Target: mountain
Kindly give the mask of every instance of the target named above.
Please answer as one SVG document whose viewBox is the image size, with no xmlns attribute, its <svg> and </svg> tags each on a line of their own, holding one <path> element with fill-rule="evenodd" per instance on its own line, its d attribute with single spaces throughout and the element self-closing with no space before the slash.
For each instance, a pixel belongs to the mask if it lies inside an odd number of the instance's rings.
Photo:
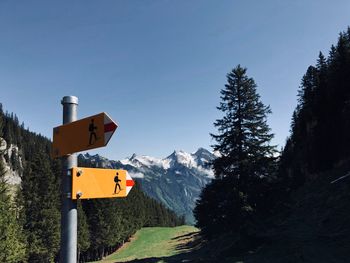
<svg viewBox="0 0 350 263">
<path fill-rule="evenodd" d="M 80 154 L 79 159 L 80 164 L 89 163 L 96 167 L 119 169 L 124 169 L 128 171 L 131 177 L 139 182 L 144 192 L 151 197 L 162 202 L 169 208 L 174 211 L 179 215 L 184 215 L 187 223 L 194 224 L 194 218 L 192 212 L 196 201 L 202 189 L 214 176 L 209 164 L 216 156 L 204 148 L 200 148 L 194 153 L 189 153 L 182 151 L 175 151 L 166 158 L 160 159 L 148 156 L 134 154 L 129 158 L 118 161 L 109 160 L 98 155 Z"/>
</svg>

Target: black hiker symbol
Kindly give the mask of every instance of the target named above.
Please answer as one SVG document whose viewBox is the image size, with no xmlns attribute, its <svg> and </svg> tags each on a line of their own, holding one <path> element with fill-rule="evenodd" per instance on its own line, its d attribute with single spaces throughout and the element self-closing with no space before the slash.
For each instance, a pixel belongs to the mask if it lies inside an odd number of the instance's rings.
<svg viewBox="0 0 350 263">
<path fill-rule="evenodd" d="M 119 189 L 118 194 L 121 190 L 122 190 L 120 184 L 118 183 L 122 181 L 118 178 L 118 172 L 117 172 L 115 177 L 114 178 L 115 185 L 114 194 L 118 193 L 116 191 L 117 191 L 117 187 L 119 187 Z"/>
<path fill-rule="evenodd" d="M 97 136 L 95 130 L 97 130 L 97 126 L 94 125 L 94 119 L 91 119 L 91 123 L 89 125 L 90 138 L 89 139 L 89 145 L 93 145 L 96 141 L 97 140 Z"/>
</svg>

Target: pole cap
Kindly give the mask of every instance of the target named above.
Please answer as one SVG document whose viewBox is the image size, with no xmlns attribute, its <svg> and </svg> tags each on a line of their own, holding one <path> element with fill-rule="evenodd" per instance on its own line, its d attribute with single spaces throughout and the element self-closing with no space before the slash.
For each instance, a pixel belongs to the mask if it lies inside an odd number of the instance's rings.
<svg viewBox="0 0 350 263">
<path fill-rule="evenodd" d="M 78 105 L 78 98 L 75 96 L 64 96 L 61 101 L 61 104 L 74 104 Z"/>
</svg>

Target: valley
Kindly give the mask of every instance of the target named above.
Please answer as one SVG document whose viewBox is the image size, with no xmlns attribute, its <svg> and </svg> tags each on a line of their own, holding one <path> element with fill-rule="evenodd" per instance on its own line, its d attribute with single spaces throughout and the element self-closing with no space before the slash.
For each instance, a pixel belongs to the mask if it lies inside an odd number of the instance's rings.
<svg viewBox="0 0 350 263">
<path fill-rule="evenodd" d="M 81 166 L 91 166 L 103 168 L 122 169 L 127 170 L 131 177 L 139 183 L 142 189 L 146 194 L 162 203 L 168 208 L 180 215 L 185 217 L 186 222 L 193 225 L 195 222 L 193 214 L 193 209 L 203 187 L 209 183 L 214 176 L 212 170 L 209 165 L 211 161 L 215 158 L 214 154 L 203 148 L 199 148 L 195 153 L 189 153 L 182 151 L 175 151 L 170 155 L 162 159 L 143 155 L 133 155 L 129 158 L 118 161 L 110 160 L 99 155 L 79 154 L 79 162 Z"/>
</svg>

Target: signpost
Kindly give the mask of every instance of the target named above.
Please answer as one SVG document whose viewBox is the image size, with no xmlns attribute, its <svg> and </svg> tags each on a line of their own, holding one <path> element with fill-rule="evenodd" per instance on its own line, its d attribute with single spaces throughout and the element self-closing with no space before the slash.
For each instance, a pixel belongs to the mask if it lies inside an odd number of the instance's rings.
<svg viewBox="0 0 350 263">
<path fill-rule="evenodd" d="M 73 181 L 72 190 L 72 199 L 80 199 L 103 198 L 126 197 L 130 191 L 134 184 L 134 182 L 126 170 L 104 169 L 90 168 L 86 168 L 74 167 L 72 170 L 72 177 Z"/>
<path fill-rule="evenodd" d="M 52 154 L 54 158 L 60 157 L 69 154 L 82 151 L 106 146 L 114 132 L 118 126 L 106 113 L 102 113 L 92 116 L 76 121 L 53 128 L 53 149 Z"/>
<path fill-rule="evenodd" d="M 77 167 L 77 157 L 75 153 L 81 151 L 106 146 L 118 126 L 105 112 L 79 120 L 77 120 L 77 112 L 78 98 L 74 96 L 64 96 L 61 102 L 63 106 L 63 125 L 53 128 L 53 135 L 52 154 L 53 158 L 63 157 L 62 186 L 61 230 L 61 240 L 60 263 L 77 263 L 77 204 L 76 199 L 126 197 L 135 183 L 125 170 L 100 169 L 90 168 L 83 168 Z"/>
<path fill-rule="evenodd" d="M 77 166 L 77 157 L 74 153 L 61 159 L 63 160 L 62 182 L 62 191 L 61 222 L 61 239 L 60 262 L 63 263 L 76 263 L 77 255 L 77 203 L 70 199 L 71 195 L 72 179 L 70 169 L 75 166 Z M 77 114 L 78 98 L 74 96 L 64 96 L 61 102 L 63 106 L 63 124 L 71 123 L 77 120 Z"/>
</svg>

